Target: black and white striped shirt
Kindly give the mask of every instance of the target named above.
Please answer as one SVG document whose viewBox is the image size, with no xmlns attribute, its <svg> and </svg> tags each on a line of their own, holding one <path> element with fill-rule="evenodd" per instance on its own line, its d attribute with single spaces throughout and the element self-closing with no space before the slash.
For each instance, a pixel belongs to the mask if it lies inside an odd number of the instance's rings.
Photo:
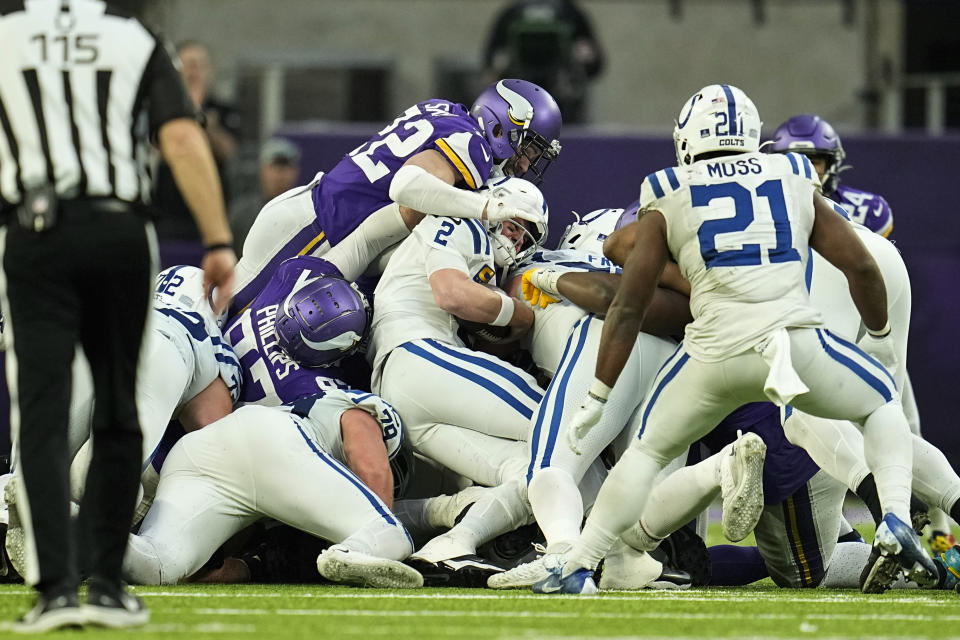
<svg viewBox="0 0 960 640">
<path fill-rule="evenodd" d="M 0 211 L 19 203 L 25 190 L 45 183 L 54 184 L 61 199 L 107 197 L 135 203 L 147 203 L 150 189 L 147 144 L 163 123 L 178 117 L 195 117 L 195 110 L 169 54 L 159 39 L 135 19 L 122 15 L 100 0 L 0 0 Z"/>
</svg>

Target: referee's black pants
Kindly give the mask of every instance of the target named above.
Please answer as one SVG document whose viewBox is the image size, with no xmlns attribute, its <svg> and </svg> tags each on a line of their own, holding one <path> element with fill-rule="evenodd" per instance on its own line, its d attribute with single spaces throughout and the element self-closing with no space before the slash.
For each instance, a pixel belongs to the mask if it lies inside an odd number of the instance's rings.
<svg viewBox="0 0 960 640">
<path fill-rule="evenodd" d="M 142 438 L 135 400 L 137 363 L 151 296 L 155 246 L 151 224 L 117 201 L 69 201 L 60 204 L 58 224 L 40 234 L 22 230 L 13 219 L 0 231 L 3 273 L 1 282 L 7 326 L 7 375 L 11 399 L 11 431 L 14 447 L 18 510 L 26 536 L 26 581 L 44 593 L 53 594 L 78 587 L 82 572 L 111 583 L 119 582 L 122 560 L 134 511 L 140 476 Z M 91 367 L 96 395 L 92 427 L 93 453 L 74 535 L 69 513 L 69 468 L 67 430 L 71 391 L 71 366 L 78 341 L 83 348 Z"/>
</svg>

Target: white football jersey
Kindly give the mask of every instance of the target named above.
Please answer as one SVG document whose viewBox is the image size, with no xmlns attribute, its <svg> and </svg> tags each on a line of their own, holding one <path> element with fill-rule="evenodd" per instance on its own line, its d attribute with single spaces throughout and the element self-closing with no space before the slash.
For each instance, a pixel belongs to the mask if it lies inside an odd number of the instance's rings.
<svg viewBox="0 0 960 640">
<path fill-rule="evenodd" d="M 889 320 L 899 362 L 894 378 L 898 388 L 903 389 L 906 375 L 907 347 L 912 301 L 911 287 L 906 267 L 900 254 L 893 243 L 862 225 L 851 223 L 859 237 L 875 260 L 883 276 L 886 289 Z M 825 326 L 833 333 L 855 343 L 864 332 L 861 317 L 851 297 L 846 277 L 835 267 L 816 252 L 812 252 L 813 258 L 809 269 L 810 293 L 811 303 L 822 312 Z"/>
<path fill-rule="evenodd" d="M 692 357 L 705 362 L 719 361 L 753 347 L 772 331 L 782 327 L 806 327 L 822 325 L 820 314 L 810 303 L 804 278 L 814 217 L 813 194 L 820 182 L 809 160 L 804 155 L 749 153 L 699 161 L 685 167 L 664 169 L 647 176 L 641 187 L 640 206 L 661 211 L 666 221 L 668 247 L 692 288 L 690 306 L 694 321 L 686 327 L 684 344 Z"/>
<path fill-rule="evenodd" d="M 429 281 L 430 274 L 441 269 L 457 269 L 478 283 L 487 284 L 494 279 L 495 272 L 490 238 L 483 224 L 477 220 L 427 216 L 400 245 L 390 260 L 376 288 L 370 346 L 368 350 L 368 358 L 373 364 L 373 389 L 379 389 L 379 378 L 384 360 L 393 349 L 411 340 L 430 339 L 461 347 L 466 345 L 457 337 L 459 326 L 456 318 L 436 304 Z"/>
<path fill-rule="evenodd" d="M 566 299 L 562 299 L 544 308 L 537 306 L 531 307 L 535 317 L 533 328 L 526 338 L 533 359 L 539 369 L 552 378 L 560 364 L 567 341 L 575 324 L 589 313 Z M 563 249 L 554 251 L 546 250 L 537 252 L 517 267 L 515 274 L 521 274 L 528 269 L 542 267 L 560 271 L 596 271 L 610 273 L 618 273 L 622 270 L 608 259 L 586 251 L 569 249 Z"/>
<path fill-rule="evenodd" d="M 238 399 L 242 378 L 239 362 L 232 348 L 224 342 L 218 323 L 218 319 L 204 293 L 202 270 L 196 267 L 180 265 L 169 268 L 158 274 L 154 293 L 153 310 L 150 322 L 151 330 L 160 333 L 175 344 L 188 367 L 192 364 L 193 371 L 190 383 L 183 395 L 182 403 L 188 401 L 205 388 L 218 376 L 224 380 L 234 401 Z"/>
<path fill-rule="evenodd" d="M 347 463 L 343 447 L 340 416 L 349 409 L 361 409 L 376 419 L 383 433 L 383 438 L 389 460 L 398 453 L 403 442 L 403 426 L 399 415 L 392 406 L 377 395 L 365 391 L 333 389 L 325 392 L 321 392 L 280 407 L 289 410 L 299 424 L 304 427 L 308 435 L 318 444 L 320 449 L 330 454 L 340 462 Z"/>
</svg>

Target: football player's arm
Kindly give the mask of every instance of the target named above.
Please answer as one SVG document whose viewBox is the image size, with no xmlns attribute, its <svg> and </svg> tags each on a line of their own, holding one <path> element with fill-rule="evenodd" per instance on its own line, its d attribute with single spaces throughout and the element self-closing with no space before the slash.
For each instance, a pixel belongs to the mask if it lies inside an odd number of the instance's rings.
<svg viewBox="0 0 960 640">
<path fill-rule="evenodd" d="M 613 387 L 629 356 L 655 292 L 662 272 L 669 256 L 666 238 L 666 222 L 660 211 L 650 211 L 637 222 L 636 241 L 625 263 L 620 285 L 608 312 L 602 334 L 596 369 L 596 379 L 609 387 Z"/>
<path fill-rule="evenodd" d="M 157 139 L 162 156 L 169 166 L 179 189 L 193 216 L 199 230 L 204 246 L 213 248 L 205 253 L 202 262 L 205 286 L 209 292 L 213 285 L 217 287 L 215 308 L 218 312 L 223 310 L 231 298 L 236 257 L 232 248 L 232 235 L 227 221 L 220 180 L 210 147 L 198 123 L 190 118 L 177 118 L 160 125 Z"/>
<path fill-rule="evenodd" d="M 466 189 L 461 189 L 454 186 L 462 176 L 441 152 L 428 148 L 410 157 L 394 175 L 390 183 L 389 197 L 400 206 L 400 213 L 410 230 L 422 220 L 425 214 L 448 217 L 480 219 L 494 221 L 516 218 L 536 221 L 542 217 L 542 212 L 520 209 L 499 199 Z"/>
<path fill-rule="evenodd" d="M 348 409 L 340 416 L 340 428 L 346 464 L 388 507 L 392 508 L 393 498 L 393 477 L 390 467 L 386 446 L 383 439 L 383 433 L 377 420 L 363 409 Z"/>
<path fill-rule="evenodd" d="M 636 240 L 637 227 L 638 221 L 635 221 L 611 233 L 604 242 L 603 247 L 604 256 L 619 266 L 624 265 L 632 250 Z M 690 292 L 690 284 L 682 275 L 676 263 L 668 260 L 660 279 L 659 286 L 679 293 L 689 298 Z"/>
<path fill-rule="evenodd" d="M 203 390 L 185 404 L 180 413 L 179 420 L 185 431 L 189 433 L 204 427 L 229 414 L 232 409 L 232 400 L 229 389 L 223 379 L 218 376 Z"/>
<path fill-rule="evenodd" d="M 584 309 L 601 317 L 606 316 L 615 296 L 622 278 L 620 274 L 593 272 L 567 272 L 560 276 L 557 282 L 557 288 L 560 295 Z M 654 292 L 641 326 L 642 331 L 649 334 L 661 336 L 673 336 L 682 334 L 685 326 L 692 321 L 689 305 L 689 297 L 659 285 Z M 674 265 L 668 261 L 665 268 Z"/>
<path fill-rule="evenodd" d="M 515 298 L 472 280 L 465 272 L 453 268 L 434 270 L 429 276 L 429 280 L 435 302 L 439 307 L 457 317 L 465 320 L 500 326 L 509 326 L 524 329 L 532 326 L 534 318 L 532 310 Z"/>
<path fill-rule="evenodd" d="M 809 242 L 810 246 L 843 273 L 847 279 L 851 297 L 855 304 L 867 329 L 876 333 L 886 330 L 888 323 L 887 294 L 883 277 L 874 259 L 847 220 L 838 214 L 819 192 L 814 192 L 815 219 Z"/>
</svg>

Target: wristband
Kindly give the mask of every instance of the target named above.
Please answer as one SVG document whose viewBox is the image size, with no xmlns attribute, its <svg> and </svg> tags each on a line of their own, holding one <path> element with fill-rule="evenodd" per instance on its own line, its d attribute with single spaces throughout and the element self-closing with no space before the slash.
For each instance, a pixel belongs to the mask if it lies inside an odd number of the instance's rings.
<svg viewBox="0 0 960 640">
<path fill-rule="evenodd" d="M 602 402 L 606 402 L 612 389 L 612 388 L 596 378 L 588 391 L 589 395 Z"/>
<path fill-rule="evenodd" d="M 232 243 L 227 243 L 216 243 L 209 245 L 205 245 L 205 252 L 208 253 L 214 251 L 225 249 L 233 249 Z"/>
<path fill-rule="evenodd" d="M 494 326 L 507 326 L 514 315 L 515 308 L 513 298 L 500 291 L 495 291 L 501 298 L 501 308 L 495 320 L 489 323 Z"/>
<path fill-rule="evenodd" d="M 531 277 L 531 281 L 543 292 L 555 297 L 560 297 L 561 295 L 557 287 L 559 279 L 565 272 L 551 269 L 537 269 Z"/>
<path fill-rule="evenodd" d="M 888 318 L 888 320 L 882 329 L 878 330 L 873 330 L 868 327 L 867 326 L 866 330 L 868 334 L 875 338 L 881 338 L 885 337 L 890 333 L 891 329 Z"/>
</svg>

